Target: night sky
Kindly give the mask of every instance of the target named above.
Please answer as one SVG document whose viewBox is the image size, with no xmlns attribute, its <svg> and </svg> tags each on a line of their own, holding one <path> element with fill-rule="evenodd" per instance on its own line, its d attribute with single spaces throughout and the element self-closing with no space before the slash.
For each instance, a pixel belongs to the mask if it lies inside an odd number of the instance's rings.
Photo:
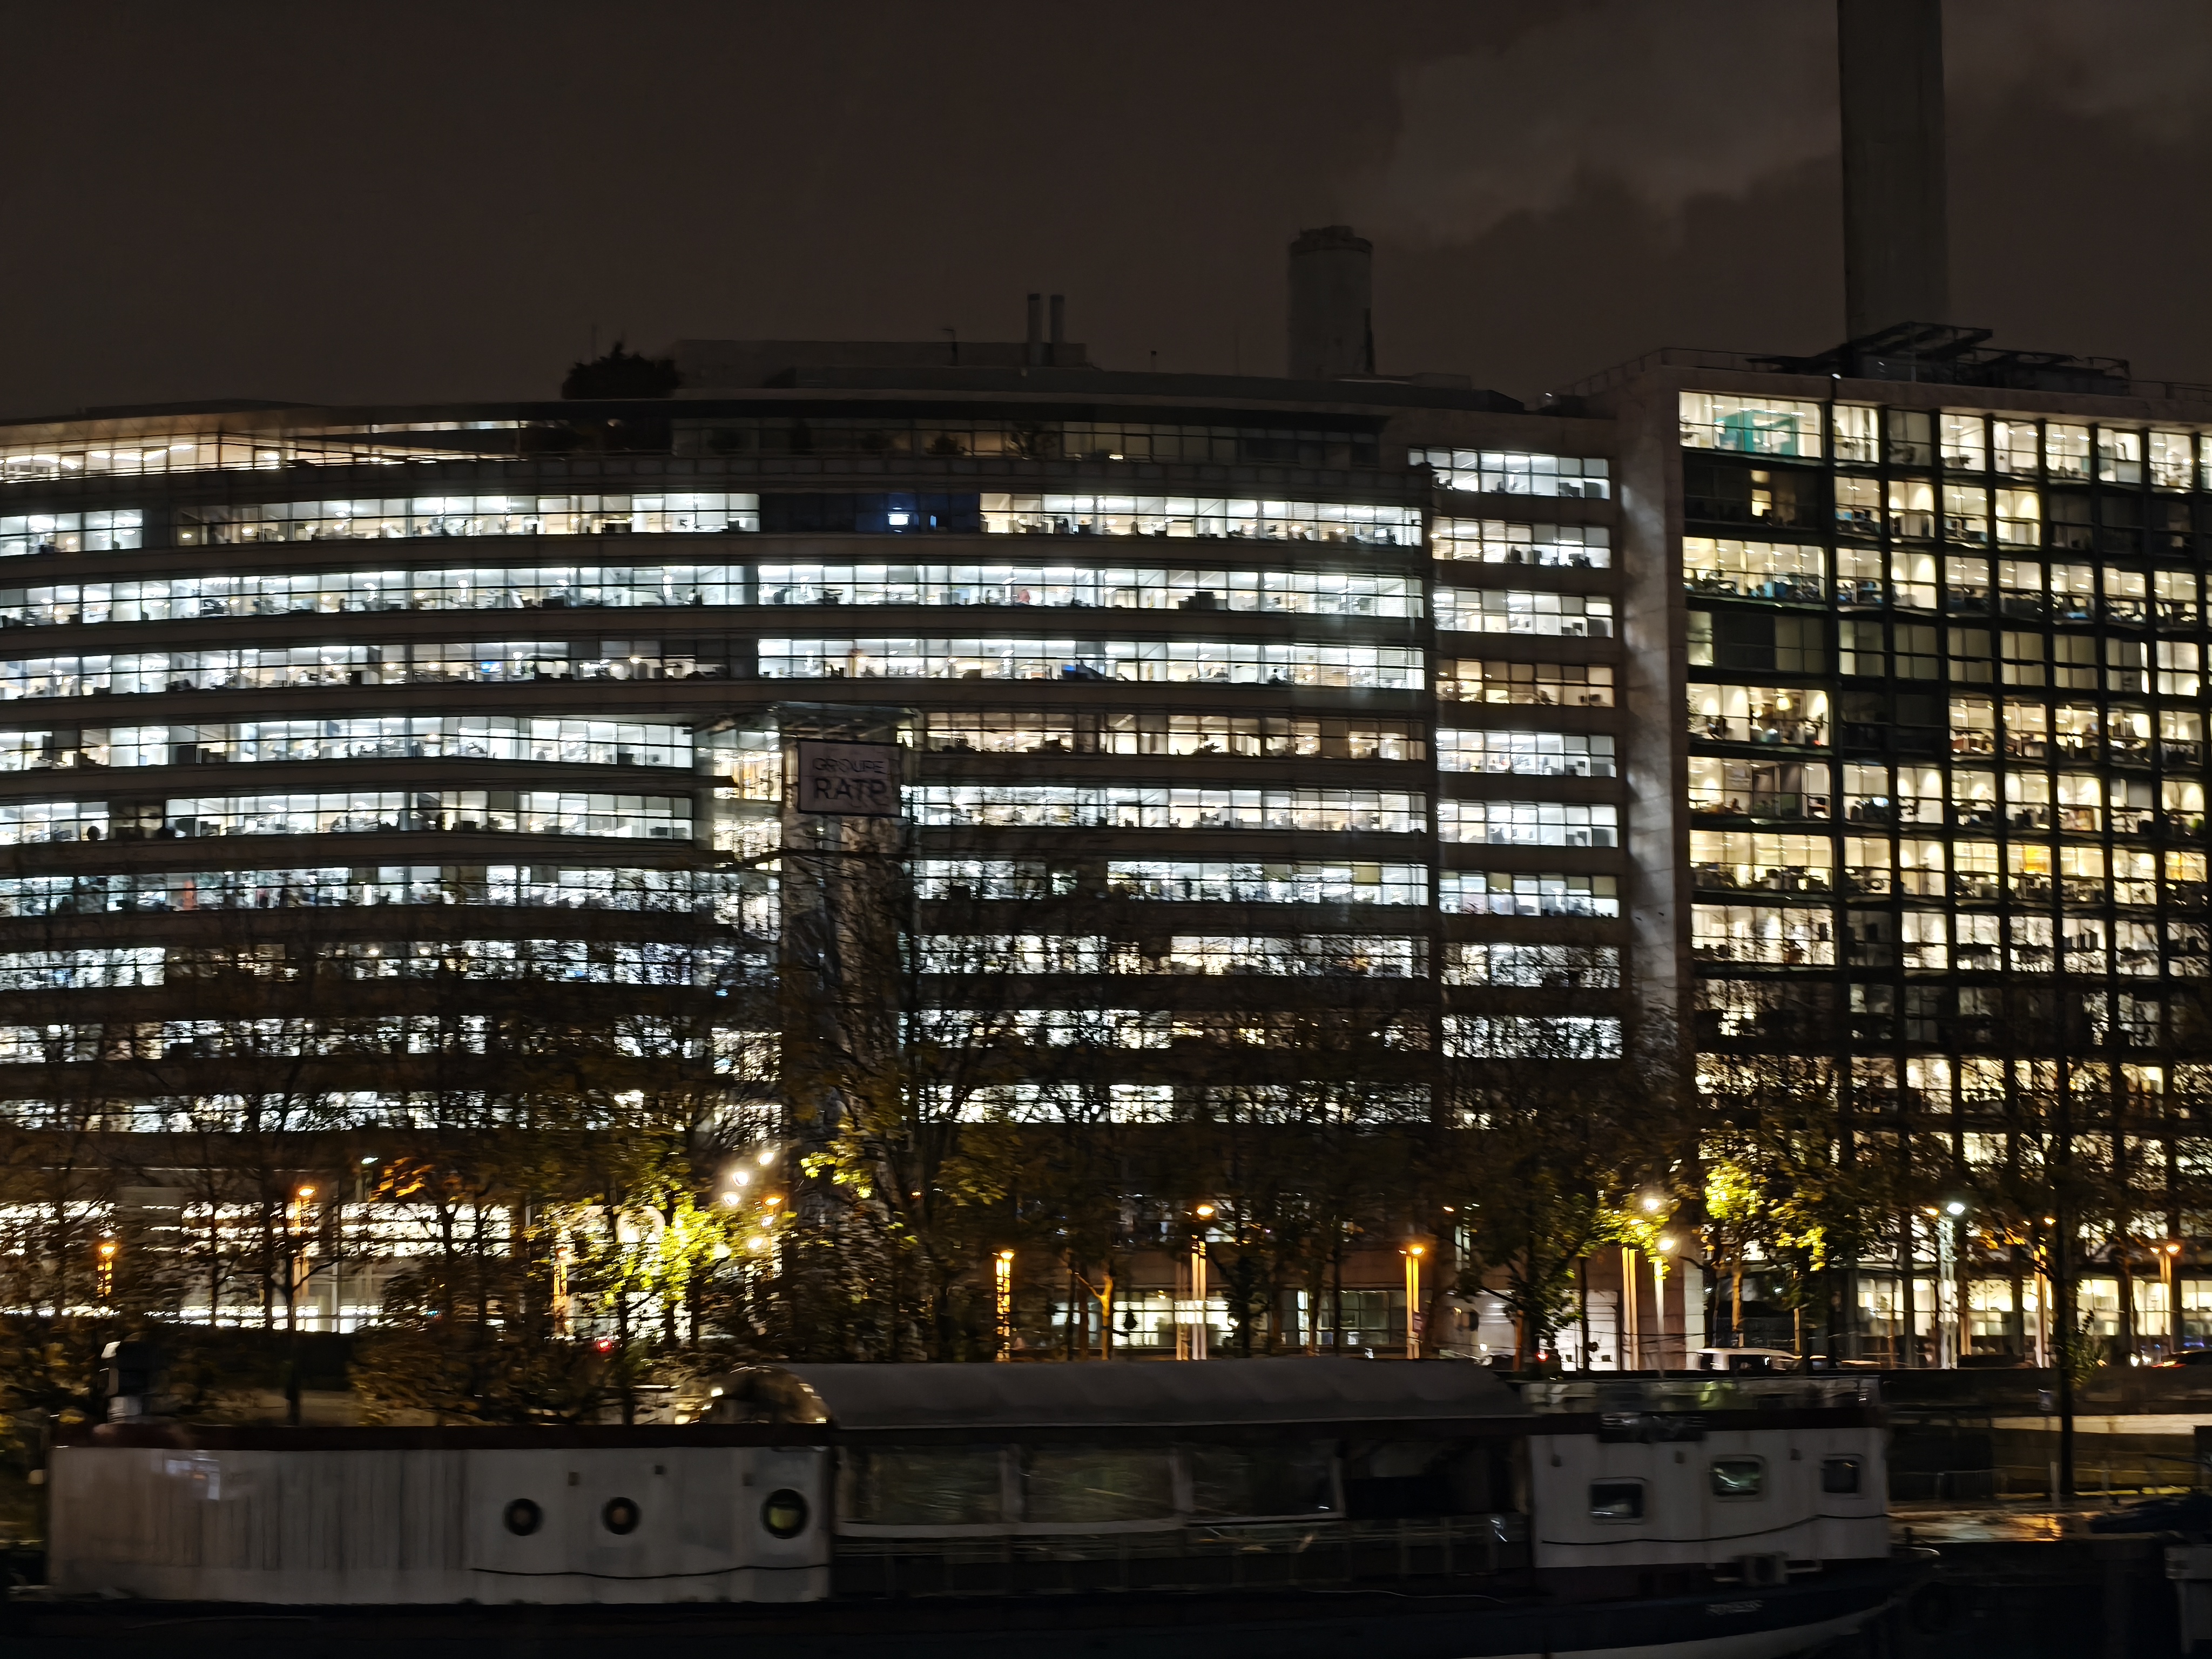
<svg viewBox="0 0 2212 1659">
<path fill-rule="evenodd" d="M 1828 0 L 1180 1 L 1176 3 L 88 3 L 10 9 L 1 273 L 8 332 L 0 415 L 224 396 L 392 402 L 547 396 L 594 337 L 654 349 L 676 337 L 1018 338 L 1029 289 L 1067 293 L 1071 334 L 1116 368 L 1280 373 L 1285 246 L 1300 227 L 1346 221 L 1376 240 L 1376 341 L 1382 371 L 1450 370 L 1525 398 L 1662 343 L 1796 351 L 1828 345 L 1842 332 L 1832 14 Z M 2137 374 L 2210 382 L 2212 3 L 2184 0 L 1950 0 L 1948 16 L 1954 313 L 2014 345 L 2130 357 Z"/>
</svg>

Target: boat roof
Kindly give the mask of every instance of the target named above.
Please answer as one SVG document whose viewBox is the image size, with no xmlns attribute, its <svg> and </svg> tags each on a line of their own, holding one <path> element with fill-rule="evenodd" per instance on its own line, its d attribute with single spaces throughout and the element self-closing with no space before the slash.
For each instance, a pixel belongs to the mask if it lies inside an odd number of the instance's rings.
<svg viewBox="0 0 2212 1659">
<path fill-rule="evenodd" d="M 1190 1426 L 1368 1422 L 1526 1416 L 1517 1392 L 1486 1369 L 1468 1362 L 1279 1358 L 1212 1361 L 1043 1364 L 792 1364 L 748 1367 L 726 1377 L 708 1421 L 825 1424 L 841 1429 L 978 1429 Z"/>
</svg>

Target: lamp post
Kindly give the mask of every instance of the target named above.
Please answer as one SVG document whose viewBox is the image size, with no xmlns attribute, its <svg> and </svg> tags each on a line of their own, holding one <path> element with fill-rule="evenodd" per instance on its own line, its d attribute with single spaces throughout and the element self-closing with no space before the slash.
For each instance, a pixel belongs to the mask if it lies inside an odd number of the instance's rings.
<svg viewBox="0 0 2212 1659">
<path fill-rule="evenodd" d="M 1195 1361 L 1207 1359 L 1207 1267 L 1205 1226 L 1215 1214 L 1215 1207 L 1210 1202 L 1196 1205 L 1194 1212 L 1200 1224 L 1193 1234 L 1190 1265 L 1191 1312 L 1189 1357 Z"/>
<path fill-rule="evenodd" d="M 1422 1331 L 1420 1291 L 1420 1266 L 1425 1247 L 1419 1243 L 1412 1243 L 1404 1248 L 1407 1308 L 1407 1330 L 1406 1357 L 1411 1360 L 1420 1358 Z"/>
<path fill-rule="evenodd" d="M 1012 1337 L 1012 1275 L 1015 1251 L 1006 1248 L 997 1252 L 994 1262 L 994 1300 L 997 1346 L 996 1359 L 1002 1362 L 1011 1361 Z"/>
<path fill-rule="evenodd" d="M 1956 1230 L 1967 1206 L 1956 1199 L 1948 1201 L 1934 1224 L 1937 1244 L 1938 1268 L 1936 1314 L 1937 1347 L 1936 1364 L 1941 1369 L 1955 1369 L 1967 1347 L 1966 1306 L 1963 1252 L 1957 1249 Z"/>
<path fill-rule="evenodd" d="M 2165 1311 L 2167 1328 L 2165 1336 L 2164 1352 L 2169 1358 L 2181 1350 L 2181 1326 L 2175 1273 L 2178 1255 L 2182 1247 L 2179 1241 L 2167 1241 L 2158 1252 L 2160 1278 L 2165 1292 Z"/>
<path fill-rule="evenodd" d="M 1657 1239 L 1651 1255 L 1652 1273 L 1655 1295 L 1655 1348 L 1656 1369 L 1662 1376 L 1664 1372 L 1666 1318 L 1664 1305 L 1664 1285 L 1668 1268 L 1668 1257 L 1674 1249 L 1675 1241 L 1669 1236 Z M 1689 1362 L 1686 1352 L 1686 1369 Z"/>
</svg>

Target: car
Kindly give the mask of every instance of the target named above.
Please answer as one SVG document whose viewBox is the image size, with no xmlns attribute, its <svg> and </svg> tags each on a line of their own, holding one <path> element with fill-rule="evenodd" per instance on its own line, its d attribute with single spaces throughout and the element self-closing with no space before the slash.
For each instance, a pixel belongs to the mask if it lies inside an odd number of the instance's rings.
<svg viewBox="0 0 2212 1659">
<path fill-rule="evenodd" d="M 1692 1351 L 1689 1359 L 1693 1370 L 1745 1375 L 1767 1375 L 1796 1371 L 1801 1367 L 1799 1357 L 1787 1350 L 1758 1347 L 1708 1347 Z"/>
<path fill-rule="evenodd" d="M 2157 1362 L 2154 1368 L 2160 1369 L 2212 1366 L 2212 1348 L 2185 1350 Z"/>
</svg>

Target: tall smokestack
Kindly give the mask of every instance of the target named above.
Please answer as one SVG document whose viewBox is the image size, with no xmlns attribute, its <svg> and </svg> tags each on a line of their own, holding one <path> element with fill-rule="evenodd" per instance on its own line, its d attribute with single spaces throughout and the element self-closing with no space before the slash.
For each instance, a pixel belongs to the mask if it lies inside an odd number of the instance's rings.
<svg viewBox="0 0 2212 1659">
<path fill-rule="evenodd" d="M 1305 230 L 1289 246 L 1288 376 L 1297 380 L 1325 380 L 1375 373 L 1371 319 L 1371 243 L 1356 235 L 1349 227 L 1339 225 Z"/>
<path fill-rule="evenodd" d="M 1854 339 L 1905 322 L 1936 323 L 1949 320 L 1942 0 L 1838 0 L 1844 211 L 1847 335 Z"/>
<path fill-rule="evenodd" d="M 1027 295 L 1026 313 L 1026 337 L 1024 362 L 1031 367 L 1045 363 L 1044 319 L 1044 301 L 1042 294 L 1034 292 Z"/>
</svg>

